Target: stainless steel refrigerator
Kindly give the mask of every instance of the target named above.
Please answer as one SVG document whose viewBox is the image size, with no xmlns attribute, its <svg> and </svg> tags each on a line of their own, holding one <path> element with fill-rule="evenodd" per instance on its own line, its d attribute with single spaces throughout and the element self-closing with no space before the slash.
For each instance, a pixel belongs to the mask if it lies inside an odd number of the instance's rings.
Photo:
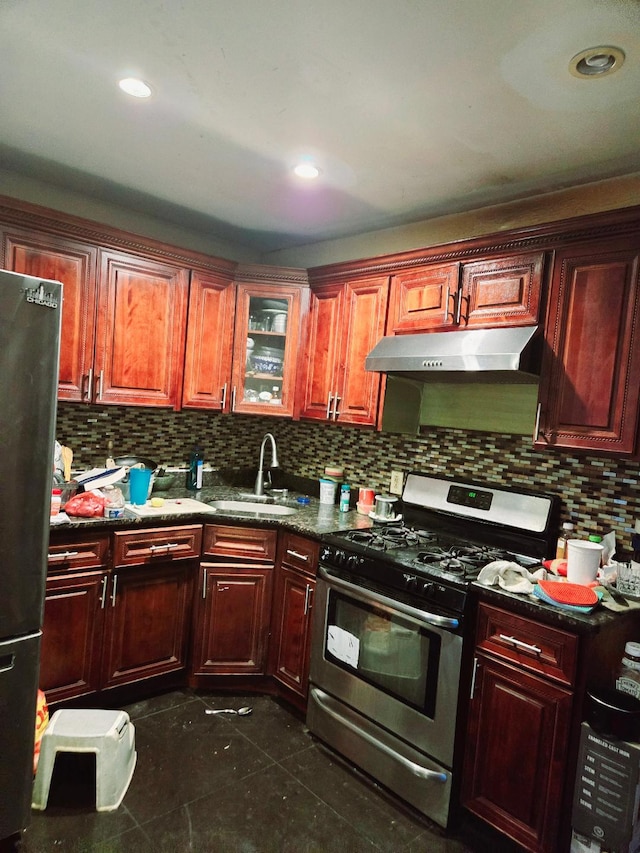
<svg viewBox="0 0 640 853">
<path fill-rule="evenodd" d="M 0 839 L 5 839 L 29 825 L 33 775 L 33 759 L 40 642 L 45 590 L 55 433 L 56 403 L 63 284 L 0 270 Z"/>
</svg>

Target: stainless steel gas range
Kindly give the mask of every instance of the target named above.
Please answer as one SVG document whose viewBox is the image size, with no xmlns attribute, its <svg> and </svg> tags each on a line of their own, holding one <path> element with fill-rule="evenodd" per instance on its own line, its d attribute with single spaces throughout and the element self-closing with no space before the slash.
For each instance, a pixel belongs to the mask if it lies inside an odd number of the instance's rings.
<svg viewBox="0 0 640 853">
<path fill-rule="evenodd" d="M 456 805 L 472 656 L 475 605 L 471 584 L 483 566 L 497 559 L 506 559 L 531 568 L 552 553 L 557 531 L 557 499 L 553 496 L 415 473 L 408 475 L 402 497 L 403 521 L 323 536 L 315 601 L 307 724 L 312 733 L 441 826 L 446 827 Z"/>
</svg>

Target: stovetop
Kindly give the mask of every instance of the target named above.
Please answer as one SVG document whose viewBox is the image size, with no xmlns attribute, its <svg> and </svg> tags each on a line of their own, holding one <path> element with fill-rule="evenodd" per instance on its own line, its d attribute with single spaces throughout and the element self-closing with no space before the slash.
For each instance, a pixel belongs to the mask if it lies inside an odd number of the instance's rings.
<svg viewBox="0 0 640 853">
<path fill-rule="evenodd" d="M 503 548 L 456 538 L 445 532 L 426 529 L 399 523 L 349 531 L 341 531 L 324 536 L 320 559 L 322 564 L 358 579 L 374 583 L 377 589 L 401 592 L 407 597 L 450 611 L 462 613 L 465 608 L 469 585 L 475 580 L 483 567 L 496 560 L 507 560 L 529 568 L 539 565 L 539 559 Z"/>
</svg>

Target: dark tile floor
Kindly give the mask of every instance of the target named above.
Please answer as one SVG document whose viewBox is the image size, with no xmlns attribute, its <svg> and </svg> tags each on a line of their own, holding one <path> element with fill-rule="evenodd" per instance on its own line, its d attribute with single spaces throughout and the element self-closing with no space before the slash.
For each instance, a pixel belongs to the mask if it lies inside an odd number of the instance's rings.
<svg viewBox="0 0 640 853">
<path fill-rule="evenodd" d="M 182 853 L 361 853 L 384 850 L 388 853 L 483 853 L 497 848 L 466 829 L 447 833 L 406 809 L 319 744 L 307 731 L 300 716 L 268 696 L 224 696 L 180 690 L 125 706 L 134 723 L 138 758 L 132 782 L 120 807 L 113 813 L 96 813 L 94 775 L 86 756 L 70 757 L 67 768 L 58 757 L 47 810 L 33 813 L 31 825 L 13 849 L 22 853 L 100 851 L 104 853 Z M 251 717 L 205 716 L 205 707 L 240 707 L 249 703 L 254 709 Z"/>
</svg>

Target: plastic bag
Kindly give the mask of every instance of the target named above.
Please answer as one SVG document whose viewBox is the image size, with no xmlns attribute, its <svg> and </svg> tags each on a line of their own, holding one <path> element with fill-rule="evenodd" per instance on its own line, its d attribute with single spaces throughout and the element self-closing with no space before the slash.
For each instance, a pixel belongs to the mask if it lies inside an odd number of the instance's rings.
<svg viewBox="0 0 640 853">
<path fill-rule="evenodd" d="M 65 505 L 65 511 L 68 516 L 85 517 L 102 517 L 104 514 L 104 507 L 108 501 L 104 497 L 93 492 L 86 492 L 73 496 Z"/>
</svg>

